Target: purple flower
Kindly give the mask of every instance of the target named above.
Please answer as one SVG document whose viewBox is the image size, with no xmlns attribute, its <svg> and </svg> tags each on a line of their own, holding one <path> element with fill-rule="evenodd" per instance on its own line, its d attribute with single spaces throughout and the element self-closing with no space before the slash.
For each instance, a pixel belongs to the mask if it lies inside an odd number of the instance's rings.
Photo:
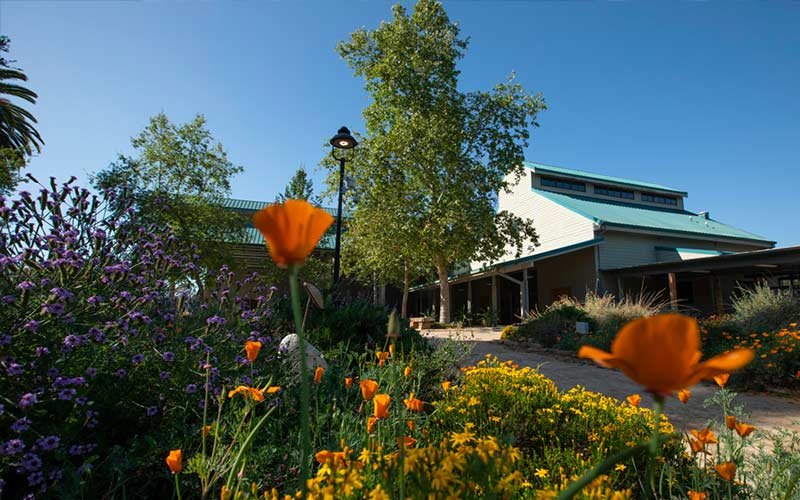
<svg viewBox="0 0 800 500">
<path fill-rule="evenodd" d="M 36 454 L 32 453 L 29 453 L 24 456 L 21 464 L 23 469 L 27 472 L 33 472 L 38 470 L 41 468 L 42 462 L 40 458 Z"/>
<path fill-rule="evenodd" d="M 39 322 L 35 320 L 31 320 L 29 321 L 23 325 L 23 328 L 29 331 L 35 332 L 38 328 L 39 326 Z"/>
<path fill-rule="evenodd" d="M 56 316 L 60 316 L 64 314 L 66 310 L 63 304 L 59 303 L 54 303 L 52 304 L 47 304 L 43 307 L 43 311 L 48 314 Z"/>
<path fill-rule="evenodd" d="M 49 349 L 46 347 L 41 347 L 41 346 L 36 348 L 35 353 L 36 357 L 41 357 L 50 353 Z"/>
<path fill-rule="evenodd" d="M 120 368 L 115 372 L 115 376 L 121 379 L 125 377 L 127 373 L 124 369 Z"/>
<path fill-rule="evenodd" d="M 156 406 L 149 406 L 146 410 L 147 416 L 151 416 L 149 417 L 155 416 L 158 412 L 158 407 Z"/>
<path fill-rule="evenodd" d="M 196 392 L 197 388 L 196 384 L 188 384 L 185 389 L 185 392 L 189 394 L 193 394 Z"/>
<path fill-rule="evenodd" d="M 87 404 L 88 402 L 88 398 L 84 396 L 83 396 L 76 398 L 75 403 L 76 401 L 76 404 L 83 406 Z"/>
<path fill-rule="evenodd" d="M 82 337 L 77 335 L 69 334 L 64 338 L 63 342 L 65 346 L 69 349 L 73 348 L 85 343 L 85 339 Z"/>
<path fill-rule="evenodd" d="M 31 486 L 36 486 L 40 484 L 44 481 L 44 474 L 40 471 L 35 471 L 28 475 L 27 478 L 28 484 Z M 33 496 L 30 497 L 33 498 Z"/>
<path fill-rule="evenodd" d="M 132 363 L 137 365 L 143 363 L 144 359 L 144 355 L 142 354 L 134 354 L 136 355 L 132 356 L 131 361 Z"/>
<path fill-rule="evenodd" d="M 92 367 L 90 367 L 86 369 L 86 375 L 91 378 L 95 377 L 97 373 L 97 369 Z"/>
<path fill-rule="evenodd" d="M 0 454 L 7 455 L 14 455 L 20 453 L 25 449 L 25 445 L 23 441 L 15 438 L 16 439 L 12 439 L 0 446 Z"/>
<path fill-rule="evenodd" d="M 11 335 L 5 334 L 1 335 L 0 336 L 0 346 L 5 346 L 10 345 L 13 339 L 12 339 Z"/>
<path fill-rule="evenodd" d="M 12 295 L 7 295 L 0 297 L 0 303 L 7 305 L 13 304 L 16 300 L 16 297 Z"/>
<path fill-rule="evenodd" d="M 11 376 L 17 376 L 22 375 L 24 371 L 22 365 L 18 363 L 13 362 L 8 364 L 8 366 L 6 370 L 8 375 Z"/>
<path fill-rule="evenodd" d="M 215 325 L 222 326 L 226 324 L 227 322 L 225 318 L 218 316 L 214 315 L 216 316 L 209 317 L 206 321 L 208 325 Z"/>
<path fill-rule="evenodd" d="M 19 434 L 28 430 L 32 421 L 26 417 L 22 417 L 14 422 L 11 426 L 12 431 Z"/>
<path fill-rule="evenodd" d="M 53 367 L 52 367 L 48 369 L 47 372 L 48 377 L 53 378 L 55 378 L 58 374 L 59 372 L 57 368 Z"/>
<path fill-rule="evenodd" d="M 169 378 L 170 376 L 170 372 L 168 371 L 161 371 L 159 375 L 159 376 L 161 380 L 165 380 Z"/>
<path fill-rule="evenodd" d="M 45 451 L 50 451 L 55 449 L 59 447 L 60 443 L 60 438 L 55 435 L 50 435 L 43 438 L 38 439 L 36 442 L 39 447 L 40 448 Z"/>
<path fill-rule="evenodd" d="M 167 351 L 162 354 L 163 361 L 170 362 L 174 361 L 175 357 L 174 353 L 170 351 Z"/>
<path fill-rule="evenodd" d="M 25 280 L 27 281 L 25 281 L 20 282 L 17 286 L 17 288 L 21 290 L 26 291 L 30 290 L 36 287 L 36 286 L 33 282 Z"/>
<path fill-rule="evenodd" d="M 38 402 L 37 396 L 32 393 L 27 393 L 23 395 L 18 404 L 22 408 L 27 408 Z"/>
<path fill-rule="evenodd" d="M 103 299 L 100 296 L 94 295 L 87 298 L 87 303 L 91 305 L 97 305 L 101 303 Z"/>
<path fill-rule="evenodd" d="M 61 400 L 69 401 L 73 399 L 77 392 L 75 389 L 71 388 L 65 388 L 67 389 L 62 389 L 58 394 L 58 399 Z"/>
</svg>

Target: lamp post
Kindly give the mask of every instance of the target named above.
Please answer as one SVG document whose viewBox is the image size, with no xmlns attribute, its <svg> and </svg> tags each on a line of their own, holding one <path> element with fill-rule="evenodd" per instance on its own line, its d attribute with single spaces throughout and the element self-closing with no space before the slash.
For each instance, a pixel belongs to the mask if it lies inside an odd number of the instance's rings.
<svg viewBox="0 0 800 500">
<path fill-rule="evenodd" d="M 338 283 L 340 275 L 341 231 L 343 210 L 342 206 L 343 186 L 345 167 L 347 159 L 346 155 L 339 157 L 335 154 L 337 149 L 346 150 L 354 148 L 358 143 L 352 136 L 348 128 L 343 126 L 338 130 L 337 134 L 330 139 L 330 143 L 332 147 L 331 155 L 340 162 L 338 202 L 336 233 L 334 263 L 334 274 L 333 279 L 334 285 Z"/>
</svg>

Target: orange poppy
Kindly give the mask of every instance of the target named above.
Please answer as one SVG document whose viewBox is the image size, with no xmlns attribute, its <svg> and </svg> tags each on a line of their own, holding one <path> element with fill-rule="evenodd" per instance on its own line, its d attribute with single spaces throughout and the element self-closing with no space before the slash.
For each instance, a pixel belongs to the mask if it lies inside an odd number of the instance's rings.
<svg viewBox="0 0 800 500">
<path fill-rule="evenodd" d="M 689 500 L 705 500 L 708 498 L 707 497 L 706 493 L 689 490 L 688 493 Z"/>
<path fill-rule="evenodd" d="M 262 343 L 258 341 L 247 341 L 245 345 L 245 349 L 247 358 L 251 363 L 254 362 L 258 355 L 262 346 Z"/>
<path fill-rule="evenodd" d="M 365 379 L 360 381 L 360 387 L 363 399 L 366 401 L 372 400 L 375 393 L 378 389 L 378 383 L 374 380 L 369 379 Z"/>
<path fill-rule="evenodd" d="M 383 366 L 385 362 L 389 357 L 390 353 L 387 351 L 376 351 L 376 356 L 378 360 L 378 366 Z"/>
<path fill-rule="evenodd" d="M 202 429 L 202 434 L 204 437 L 210 435 L 212 430 L 212 426 L 210 425 L 204 425 Z"/>
<path fill-rule="evenodd" d="M 412 437 L 408 436 L 405 436 L 401 438 L 397 438 L 398 447 L 402 447 L 409 448 L 413 446 L 416 442 L 416 441 L 417 440 Z"/>
<path fill-rule="evenodd" d="M 592 359 L 603 367 L 617 368 L 650 392 L 659 395 L 667 395 L 694 385 L 702 379 L 706 379 L 741 368 L 752 360 L 753 352 L 749 349 L 739 349 L 712 358 L 701 363 L 700 336 L 696 320 L 679 314 L 664 314 L 632 321 L 623 326 L 612 343 L 611 353 L 589 346 L 583 346 L 579 351 L 579 357 Z"/>
<path fill-rule="evenodd" d="M 736 424 L 736 420 L 735 416 L 731 415 L 727 415 L 725 418 L 725 422 L 726 426 L 729 430 L 733 430 L 734 429 Z"/>
<path fill-rule="evenodd" d="M 729 379 L 730 375 L 729 373 L 723 373 L 713 377 L 714 380 L 720 388 L 724 388 Z"/>
<path fill-rule="evenodd" d="M 404 377 L 408 378 L 411 374 L 411 368 L 412 367 L 408 366 L 404 369 Z"/>
<path fill-rule="evenodd" d="M 704 445 L 718 442 L 717 438 L 713 431 L 709 427 L 699 431 L 694 429 L 690 431 L 691 435 L 698 441 Z"/>
<path fill-rule="evenodd" d="M 271 395 L 276 393 L 280 391 L 282 387 L 278 386 L 269 386 L 265 391 L 266 393 Z"/>
<path fill-rule="evenodd" d="M 375 417 L 368 417 L 367 422 L 367 427 L 368 433 L 373 433 L 378 419 Z"/>
<path fill-rule="evenodd" d="M 407 423 L 407 428 L 408 426 L 409 430 L 413 432 L 415 429 L 415 423 L 413 420 L 409 420 L 405 423 Z"/>
<path fill-rule="evenodd" d="M 319 366 L 315 368 L 314 379 L 314 383 L 318 385 L 321 381 L 325 371 L 323 367 Z"/>
<path fill-rule="evenodd" d="M 174 449 L 176 450 L 171 450 L 165 460 L 171 472 L 174 474 L 180 473 L 182 470 L 182 449 Z"/>
<path fill-rule="evenodd" d="M 220 496 L 220 500 L 229 500 L 232 498 L 232 494 L 233 494 L 232 490 L 225 485 L 223 485 L 221 489 Z"/>
<path fill-rule="evenodd" d="M 726 481 L 732 481 L 735 475 L 736 469 L 736 464 L 732 462 L 726 462 L 715 466 L 715 468 L 719 475 Z"/>
<path fill-rule="evenodd" d="M 678 391 L 677 396 L 681 403 L 686 404 L 690 398 L 692 392 L 688 389 L 682 389 Z"/>
<path fill-rule="evenodd" d="M 640 395 L 636 394 L 631 394 L 633 395 L 630 395 L 626 398 L 630 405 L 634 407 L 638 407 L 640 405 L 641 399 Z"/>
<path fill-rule="evenodd" d="M 445 392 L 449 390 L 451 386 L 451 382 L 449 381 L 444 381 L 440 383 L 442 387 Z"/>
<path fill-rule="evenodd" d="M 689 442 L 692 452 L 695 453 L 705 452 L 705 447 L 704 443 L 692 438 L 689 438 Z"/>
<path fill-rule="evenodd" d="M 345 380 L 345 386 L 346 388 L 350 388 L 351 387 L 353 382 L 353 378 L 351 377 L 346 377 Z"/>
<path fill-rule="evenodd" d="M 410 410 L 416 412 L 422 411 L 424 406 L 424 402 L 414 397 L 414 393 L 411 393 L 408 399 L 403 400 L 406 407 Z"/>
<path fill-rule="evenodd" d="M 754 426 L 738 422 L 735 425 L 735 429 L 737 433 L 740 437 L 745 438 L 755 430 Z"/>
<path fill-rule="evenodd" d="M 286 268 L 292 264 L 301 264 L 314 249 L 317 243 L 333 222 L 334 218 L 323 209 L 315 207 L 306 201 L 302 200 L 288 200 L 284 203 L 270 205 L 260 210 L 253 215 L 253 224 L 260 231 L 266 242 L 273 260 L 279 267 Z"/>
<path fill-rule="evenodd" d="M 374 409 L 374 416 L 379 419 L 388 417 L 388 408 L 392 398 L 387 394 L 378 394 L 373 397 Z"/>
<path fill-rule="evenodd" d="M 388 348 L 390 355 L 394 355 L 396 348 L 394 343 L 391 343 Z"/>
<path fill-rule="evenodd" d="M 258 389 L 241 385 L 230 391 L 229 390 L 228 397 L 231 398 L 235 395 L 240 394 L 249 397 L 258 402 L 264 401 L 264 392 Z"/>
<path fill-rule="evenodd" d="M 343 463 L 345 460 L 345 452 L 333 452 L 326 450 L 321 450 L 315 454 L 315 458 L 319 464 L 323 464 L 330 461 L 336 463 Z"/>
</svg>

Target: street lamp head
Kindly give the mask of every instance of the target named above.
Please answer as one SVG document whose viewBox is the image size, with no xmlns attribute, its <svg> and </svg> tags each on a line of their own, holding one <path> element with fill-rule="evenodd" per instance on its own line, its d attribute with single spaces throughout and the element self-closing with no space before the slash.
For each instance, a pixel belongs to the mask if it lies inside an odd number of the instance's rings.
<svg viewBox="0 0 800 500">
<path fill-rule="evenodd" d="M 330 143 L 334 148 L 341 149 L 352 149 L 358 144 L 354 137 L 352 137 L 348 128 L 343 126 L 339 129 L 337 134 L 330 139 Z"/>
</svg>

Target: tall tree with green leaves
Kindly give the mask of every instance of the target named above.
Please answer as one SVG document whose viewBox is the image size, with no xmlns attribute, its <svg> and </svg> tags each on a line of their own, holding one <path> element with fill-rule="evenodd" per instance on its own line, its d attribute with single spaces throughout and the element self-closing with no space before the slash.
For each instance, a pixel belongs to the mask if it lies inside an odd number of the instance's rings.
<svg viewBox="0 0 800 500">
<path fill-rule="evenodd" d="M 144 222 L 169 226 L 180 239 L 197 246 L 204 271 L 223 264 L 231 264 L 226 243 L 241 238 L 246 223 L 245 218 L 223 207 L 223 199 L 229 195 L 231 178 L 244 169 L 231 163 L 221 143 L 215 140 L 206 126 L 206 119 L 200 114 L 185 124 L 174 124 L 163 112 L 152 117 L 147 127 L 131 141 L 135 154 L 131 156 L 122 155 L 107 168 L 100 171 L 93 178 L 94 187 L 101 189 L 112 189 L 125 196 L 132 197 L 138 213 L 137 217 Z M 202 286 L 202 274 L 197 284 Z"/>
<path fill-rule="evenodd" d="M 301 199 L 316 204 L 318 201 L 314 194 L 313 182 L 309 177 L 304 166 L 301 165 L 297 170 L 286 187 L 283 193 L 278 195 L 277 201 L 283 202 L 289 199 Z"/>
<path fill-rule="evenodd" d="M 448 274 L 454 267 L 473 261 L 494 261 L 510 250 L 517 255 L 536 242 L 536 233 L 530 221 L 496 209 L 497 193 L 521 177 L 523 154 L 538 113 L 546 107 L 541 96 L 529 93 L 511 77 L 488 91 L 463 92 L 459 90 L 457 62 L 464 57 L 468 43 L 460 35 L 458 24 L 450 21 L 441 3 L 434 0 L 419 0 L 410 15 L 399 3 L 392 8 L 393 18 L 373 30 L 360 29 L 338 45 L 337 50 L 358 77 L 363 78 L 372 102 L 363 112 L 367 131 L 362 161 L 354 161 L 349 171 L 359 179 L 362 191 L 380 196 L 391 193 L 393 186 L 401 186 L 402 203 L 397 204 L 394 215 L 409 228 L 408 251 L 436 269 L 440 284 L 440 321 L 449 322 L 450 296 Z M 354 219 L 361 217 L 358 206 L 354 212 Z"/>
<path fill-rule="evenodd" d="M 7 36 L 0 36 L 0 193 L 10 191 L 17 183 L 19 176 L 19 172 L 27 162 L 27 158 L 35 152 L 39 152 L 43 143 L 42 137 L 35 127 L 37 121 L 31 112 L 16 103 L 12 99 L 24 101 L 31 104 L 35 104 L 38 97 L 36 93 L 22 85 L 28 78 L 21 70 L 11 67 L 12 62 L 1 55 L 9 51 L 10 41 Z"/>
</svg>

